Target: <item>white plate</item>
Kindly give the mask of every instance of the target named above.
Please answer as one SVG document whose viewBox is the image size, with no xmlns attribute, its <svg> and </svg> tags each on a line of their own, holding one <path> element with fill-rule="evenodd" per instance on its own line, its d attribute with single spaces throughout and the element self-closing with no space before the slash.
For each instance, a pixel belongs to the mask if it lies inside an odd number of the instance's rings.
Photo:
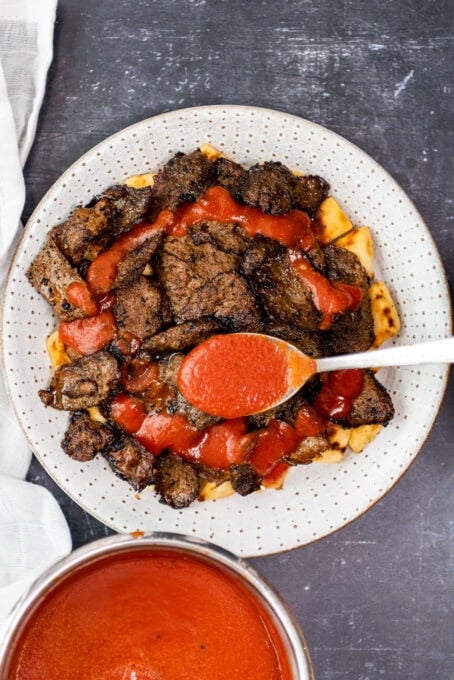
<svg viewBox="0 0 454 680">
<path fill-rule="evenodd" d="M 446 365 L 382 370 L 378 376 L 391 393 L 397 415 L 362 455 L 348 454 L 340 465 L 314 464 L 293 469 L 281 491 L 268 490 L 242 498 L 236 495 L 216 502 L 198 503 L 178 512 L 160 504 L 150 488 L 137 495 L 113 474 L 101 457 L 82 465 L 65 455 L 59 445 L 67 425 L 68 415 L 43 406 L 36 391 L 48 385 L 51 372 L 44 339 L 56 326 L 49 306 L 31 287 L 23 275 L 45 240 L 46 231 L 65 218 L 75 205 L 84 204 L 111 184 L 124 181 L 130 175 L 157 170 L 177 151 L 188 152 L 207 141 L 240 163 L 250 165 L 263 160 L 278 160 L 295 169 L 323 176 L 331 183 L 331 193 L 338 199 L 356 225 L 370 225 L 376 245 L 376 274 L 385 280 L 396 298 L 403 326 L 396 343 L 409 343 L 450 335 L 450 304 L 445 276 L 435 245 L 417 210 L 396 182 L 369 156 L 333 132 L 298 117 L 265 109 L 235 106 L 215 106 L 188 109 L 164 114 L 138 123 L 110 137 L 83 156 L 65 172 L 44 197 L 30 219 L 11 266 L 5 292 L 3 322 L 3 357 L 7 384 L 16 412 L 31 446 L 43 466 L 67 494 L 91 514 L 120 533 L 136 530 L 176 531 L 213 541 L 242 556 L 264 555 L 304 545 L 333 532 L 361 515 L 392 487 L 417 455 L 437 415 L 447 378 Z"/>
</svg>

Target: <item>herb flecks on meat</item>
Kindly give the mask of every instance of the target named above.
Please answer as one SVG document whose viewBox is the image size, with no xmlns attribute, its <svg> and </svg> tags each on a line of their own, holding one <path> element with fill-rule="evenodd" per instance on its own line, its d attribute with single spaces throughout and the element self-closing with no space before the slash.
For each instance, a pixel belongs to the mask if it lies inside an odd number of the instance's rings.
<svg viewBox="0 0 454 680">
<path fill-rule="evenodd" d="M 386 424 L 394 414 L 389 395 L 371 371 L 356 373 L 357 391 L 349 395 L 348 408 L 339 410 L 336 400 L 344 398 L 334 385 L 336 377 L 317 376 L 286 404 L 248 418 L 224 420 L 205 414 L 183 398 L 178 389 L 178 371 L 186 352 L 213 335 L 238 331 L 263 332 L 291 342 L 311 357 L 367 350 L 374 341 L 368 276 L 356 255 L 345 249 L 317 241 L 319 207 L 330 191 L 327 181 L 315 175 L 298 176 L 278 161 L 257 164 L 248 169 L 225 157 L 209 158 L 198 150 L 174 155 L 155 176 L 153 187 L 137 189 L 122 185 L 112 186 L 85 206 L 76 207 L 66 221 L 54 227 L 28 271 L 28 280 L 53 308 L 59 323 L 59 332 L 72 363 L 58 366 L 40 397 L 45 405 L 71 412 L 70 422 L 61 447 L 74 461 L 87 462 L 99 454 L 108 461 L 114 473 L 138 492 L 153 484 L 163 504 L 182 509 L 198 498 L 203 484 L 220 485 L 229 481 L 234 492 L 244 496 L 282 476 L 288 467 L 310 463 L 330 448 L 329 434 L 332 421 L 347 428 L 376 423 Z M 333 290 L 346 292 L 342 303 L 328 300 L 329 315 L 321 302 L 321 287 L 329 297 Z M 91 420 L 88 409 L 96 405 L 104 417 L 102 423 Z"/>
</svg>

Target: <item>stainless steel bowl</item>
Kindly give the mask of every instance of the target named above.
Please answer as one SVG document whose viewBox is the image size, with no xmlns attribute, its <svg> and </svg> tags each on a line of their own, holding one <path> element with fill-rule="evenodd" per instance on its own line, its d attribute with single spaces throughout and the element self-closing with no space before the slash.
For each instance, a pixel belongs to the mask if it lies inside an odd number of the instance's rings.
<svg viewBox="0 0 454 680">
<path fill-rule="evenodd" d="M 209 563 L 241 581 L 269 615 L 282 641 L 295 680 L 315 680 L 308 648 L 298 624 L 286 605 L 272 586 L 244 561 L 221 547 L 198 539 L 176 534 L 155 532 L 138 536 L 119 535 L 95 541 L 78 549 L 45 572 L 31 587 L 29 591 L 16 606 L 9 618 L 0 645 L 0 679 L 11 680 L 8 671 L 21 634 L 29 621 L 40 605 L 68 576 L 111 555 L 131 553 L 137 551 L 161 549 L 174 550 L 188 554 Z"/>
</svg>

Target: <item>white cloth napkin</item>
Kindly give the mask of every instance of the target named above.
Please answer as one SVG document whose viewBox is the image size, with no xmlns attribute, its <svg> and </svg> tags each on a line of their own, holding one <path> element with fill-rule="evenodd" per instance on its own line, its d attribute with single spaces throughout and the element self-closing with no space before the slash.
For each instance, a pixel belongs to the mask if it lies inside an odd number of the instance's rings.
<svg viewBox="0 0 454 680">
<path fill-rule="evenodd" d="M 45 87 L 47 72 L 52 56 L 53 30 L 57 0 L 0 0 L 0 287 L 3 283 L 16 240 L 20 232 L 20 216 L 23 208 L 25 192 L 22 169 L 33 141 Z M 63 513 L 52 495 L 42 487 L 23 481 L 30 463 L 31 453 L 10 406 L 2 377 L 0 381 L 0 628 L 10 610 L 33 580 L 48 567 L 71 550 L 71 538 Z"/>
</svg>

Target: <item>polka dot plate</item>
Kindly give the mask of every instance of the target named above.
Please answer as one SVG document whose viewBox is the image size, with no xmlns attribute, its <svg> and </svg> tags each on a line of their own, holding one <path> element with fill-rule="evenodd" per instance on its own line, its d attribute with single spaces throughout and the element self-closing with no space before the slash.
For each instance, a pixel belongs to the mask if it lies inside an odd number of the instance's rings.
<svg viewBox="0 0 454 680">
<path fill-rule="evenodd" d="M 113 474 L 101 456 L 88 463 L 73 462 L 59 447 L 69 415 L 43 406 L 36 392 L 48 385 L 51 371 L 44 338 L 55 328 L 55 320 L 47 303 L 36 293 L 25 278 L 25 271 L 43 244 L 48 229 L 65 218 L 74 206 L 86 203 L 110 185 L 124 181 L 128 176 L 157 170 L 177 151 L 189 152 L 206 141 L 245 166 L 267 160 L 279 161 L 304 173 L 320 174 L 331 183 L 331 191 L 357 227 L 366 224 L 374 231 L 376 277 L 386 281 L 398 305 L 403 329 L 393 343 L 402 344 L 444 337 L 450 334 L 450 302 L 442 265 L 431 236 L 413 204 L 398 185 L 372 158 L 335 133 L 298 117 L 264 109 L 238 106 L 211 106 L 176 111 L 145 120 L 115 134 L 85 154 L 67 170 L 43 198 L 30 219 L 13 260 L 5 289 L 3 316 L 3 360 L 8 390 L 19 420 L 31 446 L 41 463 L 66 493 L 91 514 L 119 532 L 160 530 L 184 533 L 213 541 L 243 556 L 265 555 L 305 545 L 338 529 L 364 513 L 394 485 L 414 459 L 429 432 L 439 409 L 447 377 L 447 365 L 382 369 L 379 376 L 392 396 L 397 416 L 361 454 L 348 453 L 340 465 L 314 464 L 292 469 L 282 490 L 265 490 L 244 498 L 237 495 L 215 501 L 195 503 L 179 512 L 159 503 L 151 488 L 137 494 Z"/>
</svg>

